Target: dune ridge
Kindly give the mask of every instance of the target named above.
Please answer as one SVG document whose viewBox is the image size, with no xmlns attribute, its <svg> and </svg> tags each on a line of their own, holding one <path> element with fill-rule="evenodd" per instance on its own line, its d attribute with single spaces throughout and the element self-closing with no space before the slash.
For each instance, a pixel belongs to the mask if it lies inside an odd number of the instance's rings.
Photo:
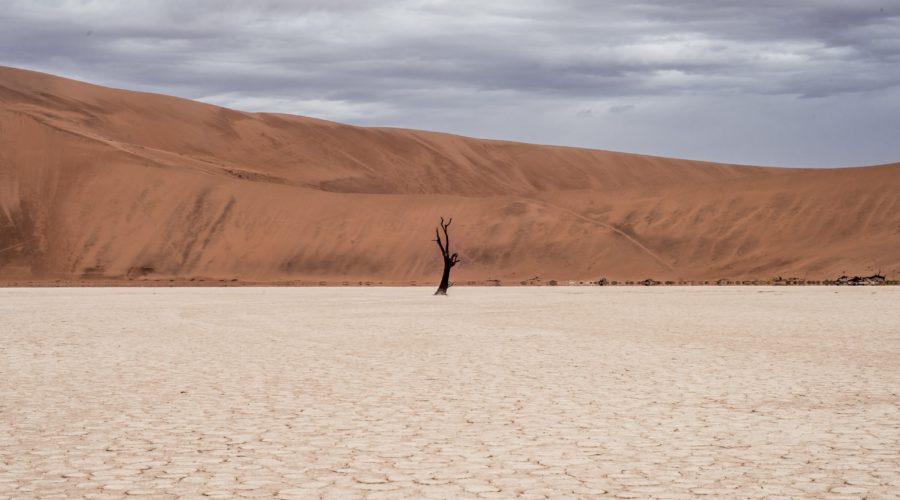
<svg viewBox="0 0 900 500">
<path fill-rule="evenodd" d="M 838 169 L 790 169 L 741 166 L 576 148 L 515 143 L 404 129 L 358 127 L 298 116 L 241 112 L 174 97 L 107 88 L 25 70 L 0 67 L 0 282 L 34 282 L 60 280 L 75 283 L 103 280 L 132 285 L 157 280 L 224 282 L 324 282 L 423 283 L 439 279 L 441 261 L 431 237 L 438 216 L 453 216 L 453 243 L 464 261 L 454 269 L 454 279 L 459 282 L 598 279 L 749 280 L 786 276 L 825 280 L 843 274 L 900 273 L 900 164 Z"/>
</svg>

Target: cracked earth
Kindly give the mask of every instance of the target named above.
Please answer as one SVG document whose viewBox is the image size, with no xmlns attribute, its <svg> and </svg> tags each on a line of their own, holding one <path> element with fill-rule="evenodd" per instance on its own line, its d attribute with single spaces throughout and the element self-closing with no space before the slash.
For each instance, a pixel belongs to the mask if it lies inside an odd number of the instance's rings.
<svg viewBox="0 0 900 500">
<path fill-rule="evenodd" d="M 515 288 L 452 288 L 449 297 L 432 297 L 425 288 L 0 289 L 0 498 L 245 497 L 310 498 L 690 498 L 702 495 L 733 498 L 897 498 L 900 492 L 900 288 L 765 288 L 757 287 L 635 288 Z"/>
</svg>

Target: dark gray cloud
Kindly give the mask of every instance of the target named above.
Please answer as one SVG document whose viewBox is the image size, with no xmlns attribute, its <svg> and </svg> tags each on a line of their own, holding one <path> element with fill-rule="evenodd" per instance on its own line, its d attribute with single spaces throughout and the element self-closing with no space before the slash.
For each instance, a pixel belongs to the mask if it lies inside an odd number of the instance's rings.
<svg viewBox="0 0 900 500">
<path fill-rule="evenodd" d="M 30 68 L 114 86 L 173 94 L 246 110 L 296 113 L 358 124 L 424 128 L 478 136 L 595 147 L 681 157 L 758 164 L 827 166 L 900 161 L 900 143 L 893 136 L 900 127 L 900 4 L 883 0 L 754 0 L 649 0 L 625 2 L 594 0 L 443 0 L 195 1 L 5 1 L 0 17 L 0 64 Z"/>
</svg>

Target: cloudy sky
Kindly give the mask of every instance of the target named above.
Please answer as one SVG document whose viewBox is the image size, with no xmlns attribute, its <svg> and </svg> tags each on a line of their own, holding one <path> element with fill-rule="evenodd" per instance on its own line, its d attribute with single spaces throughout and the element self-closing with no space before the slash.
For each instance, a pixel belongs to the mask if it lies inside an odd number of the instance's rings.
<svg viewBox="0 0 900 500">
<path fill-rule="evenodd" d="M 473 136 L 570 145 L 737 163 L 795 166 L 859 165 L 900 161 L 900 3 L 896 0 L 339 0 L 262 1 L 194 0 L 64 1 L 0 0 L 0 64 L 43 71 L 106 85 L 177 95 L 245 110 L 295 113 L 362 125 L 381 125 L 437 130 Z"/>
</svg>

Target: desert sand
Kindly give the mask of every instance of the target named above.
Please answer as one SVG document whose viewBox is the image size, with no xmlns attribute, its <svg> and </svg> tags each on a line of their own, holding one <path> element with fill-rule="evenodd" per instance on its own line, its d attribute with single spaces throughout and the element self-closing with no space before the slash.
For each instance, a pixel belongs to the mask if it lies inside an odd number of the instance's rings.
<svg viewBox="0 0 900 500">
<path fill-rule="evenodd" d="M 454 217 L 453 238 L 462 261 L 452 277 L 459 282 L 550 280 L 748 280 L 767 280 L 777 276 L 818 280 L 880 272 L 895 280 L 900 274 L 900 195 L 900 164 L 846 169 L 784 169 L 728 165 L 594 150 L 483 140 L 423 131 L 357 127 L 297 116 L 240 112 L 178 98 L 106 88 L 24 70 L 0 67 L 0 283 L 54 282 L 81 283 L 223 282 L 390 283 L 433 282 L 439 277 L 441 260 L 431 238 L 439 216 Z"/>
<path fill-rule="evenodd" d="M 453 288 L 449 297 L 437 298 L 418 288 L 0 289 L 0 497 L 162 497 L 170 496 L 314 498 L 582 498 L 604 495 L 628 498 L 687 498 L 699 495 L 735 498 L 896 498 L 900 491 L 900 290 L 889 286 L 875 289 L 793 288 L 517 288 Z"/>
</svg>

